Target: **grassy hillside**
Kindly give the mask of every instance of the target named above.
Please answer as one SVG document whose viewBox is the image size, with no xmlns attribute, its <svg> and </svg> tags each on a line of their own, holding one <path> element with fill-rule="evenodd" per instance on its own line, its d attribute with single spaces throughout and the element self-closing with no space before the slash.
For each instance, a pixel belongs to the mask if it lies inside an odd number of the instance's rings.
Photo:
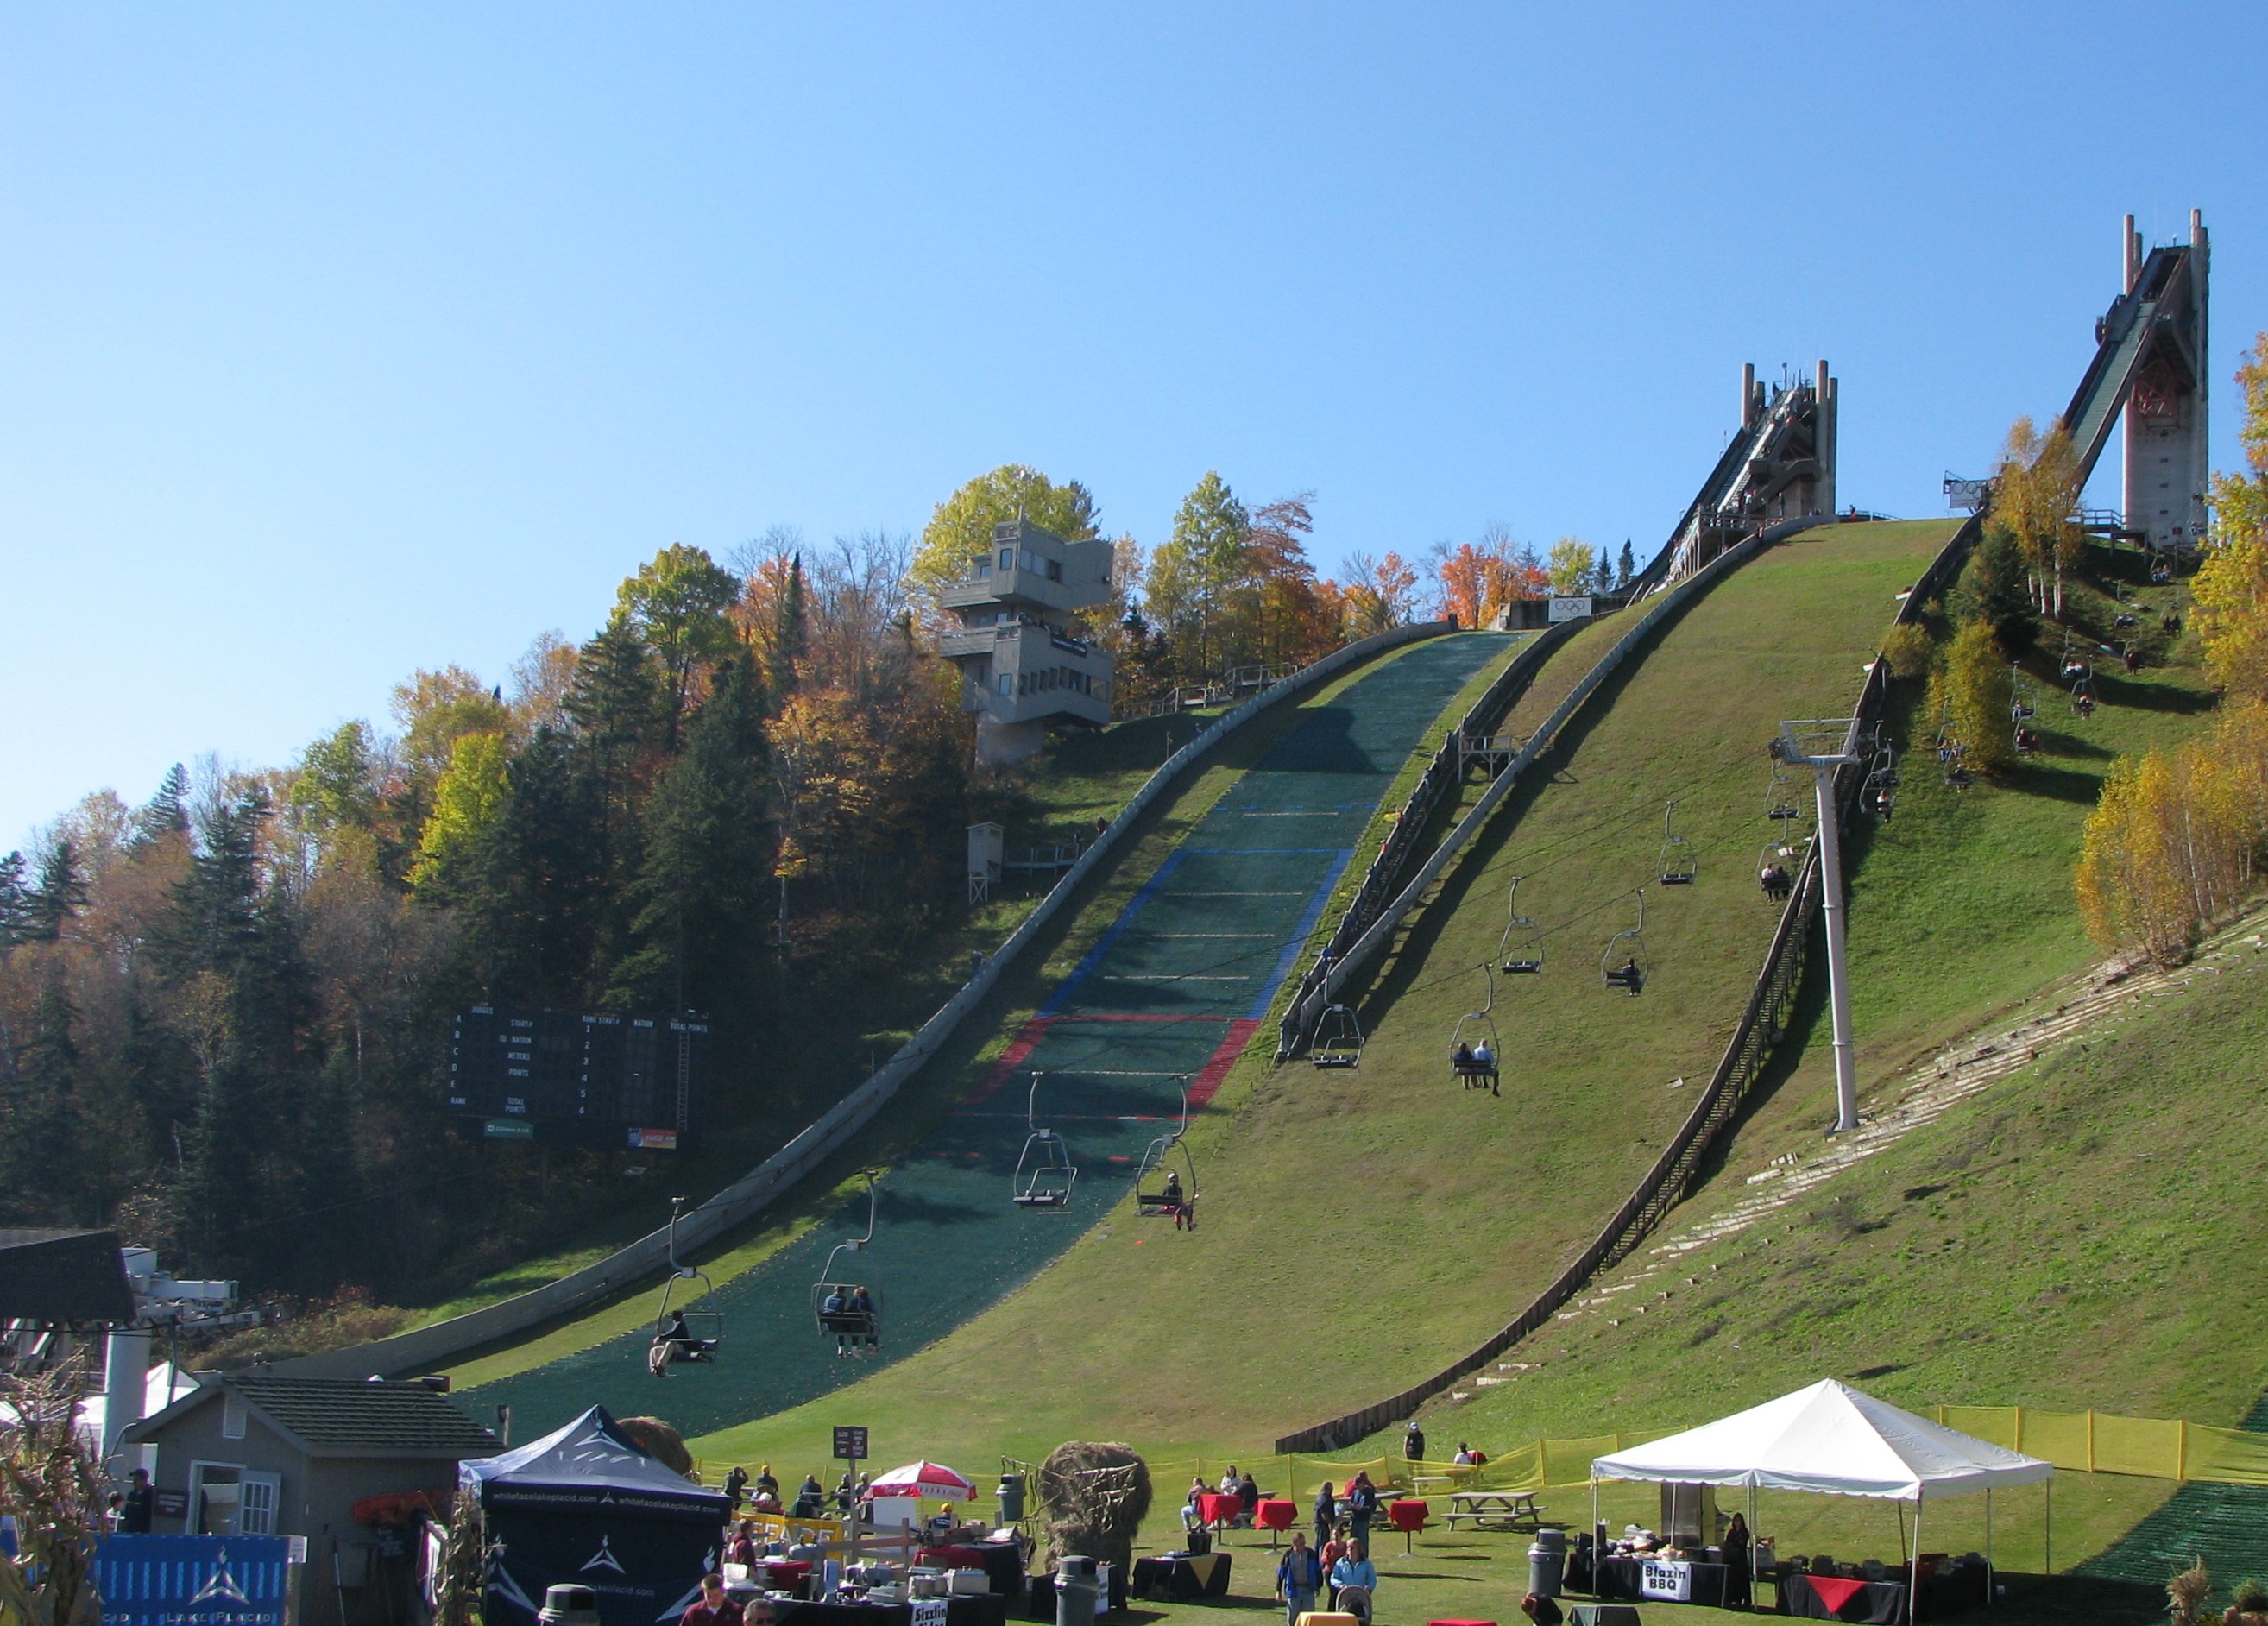
<svg viewBox="0 0 2268 1626">
<path fill-rule="evenodd" d="M 1027 1025 L 1043 999 L 1053 1007 L 1065 978 L 1106 943 L 1118 941 L 1131 900 L 1146 896 L 1169 862 L 1181 865 L 1193 831 L 1212 829 L 1204 845 L 1218 848 L 1256 840 L 1273 850 L 1296 837 L 1298 851 L 1307 851 L 1320 833 L 1308 813 L 1289 835 L 1273 814 L 1256 820 L 1241 809 L 1216 810 L 1229 785 L 1254 786 L 1247 771 L 1313 736 L 1327 760 L 1359 769 L 1333 780 L 1329 798 L 1362 793 L 1359 806 L 1329 815 L 1336 821 L 1367 820 L 1381 774 L 1363 743 L 1368 717 L 1353 717 L 1357 694 L 1374 700 L 1399 695 L 1399 706 L 1428 719 L 1471 669 L 1498 666 L 1506 645 L 1500 636 L 1435 641 L 1366 665 L 1301 703 L 1267 713 L 1234 736 L 1172 798 L 1134 828 L 1132 848 L 1094 882 L 1076 913 L 1067 914 L 882 1119 L 837 1159 L 836 1177 L 848 1178 L 861 1163 L 902 1164 L 901 1178 L 886 1181 L 883 1204 L 893 1234 L 877 1239 L 876 1254 L 884 1254 L 927 1225 L 946 1225 L 955 1244 L 972 1247 L 977 1233 L 1000 1228 L 999 1218 L 972 1192 L 930 1188 L 959 1177 L 938 1162 L 939 1132 L 954 1116 L 954 1132 L 976 1134 L 979 1147 L 994 1147 L 1005 1131 L 975 1123 L 961 1096 Z M 497 1397 L 534 1405 L 620 1376 L 626 1335 L 651 1314 L 651 1288 L 540 1336 L 468 1362 L 454 1374 L 460 1386 L 494 1385 L 545 1368 L 541 1376 Z M 750 1273 L 835 1215 L 850 1189 L 821 1180 L 713 1251 L 705 1266 L 739 1332 L 730 1347 L 734 1361 L 766 1362 L 762 1343 L 773 1313 L 789 1314 Z M 1194 965 L 1196 972 L 1241 971 L 1262 976 L 1284 951 L 1277 941 L 1261 956 L 1218 949 L 1211 931 L 1167 933 L 1167 937 L 1207 938 L 1187 945 L 1208 962 L 1227 953 L 1229 963 Z M 700 1374 L 697 1398 L 711 1416 L 757 1402 L 743 1396 L 748 1377 L 720 1368 Z M 1040 1219 L 1038 1231 L 1003 1205 L 1006 1226 L 1021 1239 L 1010 1250 L 1048 1249 L 1023 1262 L 1021 1269 L 1035 1269 L 1042 1261 L 1066 1233 L 1066 1224 Z M 989 1284 L 902 1281 L 893 1321 L 913 1338 L 909 1311 L 926 1300 L 923 1286 L 988 1291 Z M 1066 1057 L 1030 1064 L 1057 1068 L 1050 1112 L 1079 1109 L 1069 1089 L 1079 1074 L 1076 1062 Z M 1136 1150 L 1151 1133 L 1146 1118 L 1107 1117 L 1110 1129 L 1078 1131 L 1091 1150 L 1100 1135 L 1136 1132 Z M 1220 1034 L 1187 1024 L 1177 1030 L 1200 1047 L 1187 1069 L 1194 1071 Z M 801 1303 L 810 1278 L 806 1273 L 784 1290 L 808 1335 L 809 1311 Z M 980 1152 L 956 1149 L 950 1161 L 981 1183 L 995 1177 L 988 1164 L 961 1165 Z M 1418 723 L 1407 719 L 1391 724 L 1390 769 Z M 781 1378 L 792 1357 L 821 1353 L 800 1339 L 768 1365 Z M 1230 976 L 1196 976 L 1188 987 L 1226 995 Z M 1005 1142 L 1011 1164 L 1022 1137 L 1021 1104 L 1017 1102 L 1014 1136 Z M 1123 1168 L 1090 1170 L 1087 1185 L 1126 1175 Z M 1154 1048 L 1169 1035 L 1152 1026 L 1133 1030 Z M 1120 1100 L 1109 1113 L 1154 1112 L 1156 1103 L 1137 1108 Z M 1123 1063 L 1101 1085 L 1124 1091 Z M 1322 793 L 1311 774 L 1299 783 Z M 1192 860 L 1199 864 L 1227 861 L 1217 856 Z M 1150 981 L 1163 994 L 1173 982 Z M 1005 1184 L 1011 1171 L 1003 1166 L 996 1175 Z"/>
<path fill-rule="evenodd" d="M 1705 1072 L 1736 1014 L 1773 923 L 1754 891 L 1751 830 L 1764 787 L 1763 739 L 1779 718 L 1848 705 L 1896 597 L 1952 532 L 1950 525 L 1838 526 L 1773 548 L 1705 596 L 1577 728 L 1451 879 L 1446 896 L 1363 1005 L 1374 1034 L 1359 1074 L 1264 1070 L 1248 1055 L 1194 1138 L 1207 1196 L 1204 1225 L 1186 1237 L 1123 1217 L 1087 1236 L 1027 1288 L 932 1350 L 829 1400 L 703 1439 L 703 1456 L 801 1459 L 829 1424 L 854 1416 L 877 1429 L 878 1451 L 968 1456 L 1042 1451 L 1073 1433 L 1104 1432 L 1178 1453 L 1245 1447 L 1419 1378 L 1500 1325 L 1619 1199 L 1685 1105 L 1671 1081 Z M 1451 1026 L 1484 996 L 1477 964 L 1494 954 L 1504 918 L 1502 885 L 1516 869 L 1536 876 L 1521 904 L 1553 931 L 1546 975 L 1501 991 L 1496 1013 L 1511 1060 L 1501 1100 L 1460 1091 L 1445 1064 Z M 1649 910 L 1655 982 L 1637 1002 L 1602 987 L 1597 961 L 1630 891 L 1653 874 L 1663 796 L 1675 793 L 1704 857 L 1701 881 Z M 1595 648 L 1620 634 L 1609 621 L 1574 640 Z M 1580 675 L 1563 657 L 1546 676 Z"/>
</svg>

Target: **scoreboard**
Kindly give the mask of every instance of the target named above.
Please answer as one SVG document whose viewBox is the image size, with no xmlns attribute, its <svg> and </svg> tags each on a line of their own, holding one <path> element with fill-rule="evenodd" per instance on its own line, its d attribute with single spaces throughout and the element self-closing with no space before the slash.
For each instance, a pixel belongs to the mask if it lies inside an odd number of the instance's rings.
<svg viewBox="0 0 2268 1626">
<path fill-rule="evenodd" d="M 453 1023 L 446 1105 L 453 1115 L 481 1122 L 482 1137 L 600 1148 L 674 1151 L 690 1140 L 702 1104 L 711 1035 L 697 1017 L 525 1011 L 478 1004 L 459 1012 Z"/>
</svg>

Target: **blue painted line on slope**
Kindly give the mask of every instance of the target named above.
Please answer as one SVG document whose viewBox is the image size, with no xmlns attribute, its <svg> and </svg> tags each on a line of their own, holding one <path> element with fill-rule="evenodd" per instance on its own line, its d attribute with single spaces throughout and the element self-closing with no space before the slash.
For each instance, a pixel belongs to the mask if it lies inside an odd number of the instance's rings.
<svg viewBox="0 0 2268 1626">
<path fill-rule="evenodd" d="M 1139 887 L 1116 919 L 1035 1014 L 1042 1019 L 1059 1015 L 1076 990 L 1089 977 L 1137 916 L 1183 862 L 1187 852 L 1179 849 L 1165 859 L 1149 881 Z"/>
<path fill-rule="evenodd" d="M 1315 929 L 1329 897 L 1354 855 L 1354 849 L 1340 850 L 1317 888 L 1277 964 L 1248 1014 L 1248 1020 L 1263 1019 L 1273 997 L 1290 974 L 1306 941 Z"/>
</svg>

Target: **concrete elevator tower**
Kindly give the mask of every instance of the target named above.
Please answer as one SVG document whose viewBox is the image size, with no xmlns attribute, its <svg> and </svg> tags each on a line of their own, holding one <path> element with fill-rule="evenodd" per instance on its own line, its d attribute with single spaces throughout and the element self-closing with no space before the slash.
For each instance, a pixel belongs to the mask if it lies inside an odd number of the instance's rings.
<svg viewBox="0 0 2268 1626">
<path fill-rule="evenodd" d="M 2131 214 L 2124 222 L 2124 287 L 2126 296 L 2150 307 L 2152 314 L 2124 416 L 2123 508 L 2128 531 L 2141 533 L 2145 546 L 2154 550 L 2196 546 L 2205 534 L 2210 471 L 2208 443 L 2208 238 L 2198 210 L 2191 211 L 2187 244 L 2146 251 Z"/>
</svg>

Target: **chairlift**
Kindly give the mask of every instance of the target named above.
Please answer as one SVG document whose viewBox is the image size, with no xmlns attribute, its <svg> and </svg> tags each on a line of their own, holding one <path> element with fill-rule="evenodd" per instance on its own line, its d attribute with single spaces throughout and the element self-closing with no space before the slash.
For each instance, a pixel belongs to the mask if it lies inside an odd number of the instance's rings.
<svg viewBox="0 0 2268 1626">
<path fill-rule="evenodd" d="M 1360 1056 L 1366 1040 L 1353 1011 L 1346 1005 L 1335 1004 L 1328 1008 L 1320 1019 L 1309 1055 L 1311 1064 L 1318 1070 L 1359 1071 Z"/>
<path fill-rule="evenodd" d="M 2061 681 L 2068 686 L 2088 678 L 2091 673 L 2091 665 L 2082 655 L 2074 642 L 2072 630 L 2066 627 L 2065 643 L 2059 669 Z"/>
<path fill-rule="evenodd" d="M 1643 887 L 1633 893 L 1638 908 L 1635 926 L 1617 932 L 1609 939 L 1602 953 L 1601 966 L 1603 983 L 1609 989 L 1619 989 L 1634 997 L 1640 994 L 1650 976 L 1651 965 L 1643 934 L 1645 906 Z"/>
<path fill-rule="evenodd" d="M 2149 580 L 2154 585 L 2169 585 L 2173 579 L 2173 574 L 2169 564 L 2160 559 L 2154 559 L 2149 570 Z"/>
<path fill-rule="evenodd" d="M 1767 842 L 1758 854 L 1756 871 L 1761 893 L 1769 901 L 1783 902 L 1793 892 L 1802 848 L 1793 842 Z"/>
<path fill-rule="evenodd" d="M 838 1357 L 844 1355 L 879 1349 L 883 1321 L 882 1293 L 866 1284 L 844 1279 L 848 1273 L 837 1270 L 837 1259 L 845 1253 L 861 1254 L 874 1239 L 877 1208 L 876 1189 L 878 1171 L 871 1168 L 860 1171 L 866 1184 L 869 1204 L 866 1229 L 862 1236 L 838 1243 L 829 1253 L 820 1280 L 812 1286 L 811 1306 L 820 1334 L 836 1337 Z"/>
<path fill-rule="evenodd" d="M 1532 919 L 1521 914 L 1517 908 L 1517 889 L 1524 877 L 1513 877 L 1508 898 L 1509 918 L 1498 950 L 1498 970 L 1506 975 L 1538 975 L 1544 967 L 1545 951 L 1542 931 Z"/>
<path fill-rule="evenodd" d="M 2010 722 L 2021 723 L 2030 720 L 2036 714 L 2036 691 L 2031 681 L 2020 666 L 2012 663 L 2012 695 L 2010 709 Z"/>
<path fill-rule="evenodd" d="M 1773 820 L 1787 820 L 1801 817 L 1803 810 L 1794 780 L 1781 763 L 1778 754 L 1779 740 L 1771 741 L 1774 764 L 1766 798 L 1766 817 Z"/>
<path fill-rule="evenodd" d="M 1043 1073 L 1035 1071 L 1027 1099 L 1027 1133 L 1012 1182 L 1012 1200 L 1016 1207 L 1027 1209 L 1065 1210 L 1078 1172 L 1063 1136 L 1036 1123 L 1036 1092 Z"/>
<path fill-rule="evenodd" d="M 2071 703 L 2073 712 L 2083 719 L 2089 717 L 2099 703 L 2091 675 L 2082 675 L 2071 686 Z"/>
<path fill-rule="evenodd" d="M 1664 816 L 1664 838 L 1657 857 L 1656 872 L 1660 885 L 1681 886 L 1693 884 L 1696 872 L 1695 851 L 1689 838 L 1675 832 L 1672 822 L 1676 801 L 1673 798 L 1666 803 Z"/>
<path fill-rule="evenodd" d="M 1480 1011 L 1467 1012 L 1458 1019 L 1451 1035 L 1450 1054 L 1453 1074 L 1468 1090 L 1486 1087 L 1493 1094 L 1500 1094 L 1501 1044 L 1492 1016 L 1495 970 L 1491 962 L 1483 962 L 1479 968 L 1487 980 L 1487 996 Z"/>
<path fill-rule="evenodd" d="M 666 1281 L 647 1356 L 649 1370 L 656 1377 L 665 1377 L 672 1365 L 712 1365 L 724 1337 L 725 1316 L 718 1311 L 688 1311 L 672 1300 L 687 1284 L 699 1283 L 699 1291 L 685 1291 L 683 1301 L 695 1302 L 714 1291 L 709 1277 L 697 1268 L 680 1262 L 675 1240 L 686 1199 L 674 1196 L 667 1241 L 670 1274 Z"/>
<path fill-rule="evenodd" d="M 1173 1217 L 1178 1228 L 1194 1229 L 1197 1184 L 1194 1163 L 1184 1140 L 1189 1125 L 1187 1078 L 1180 1078 L 1181 1103 L 1178 1128 L 1151 1141 L 1134 1176 L 1138 1212 L 1144 1217 Z M 1179 1151 L 1179 1167 L 1174 1166 L 1174 1153 Z"/>
</svg>

